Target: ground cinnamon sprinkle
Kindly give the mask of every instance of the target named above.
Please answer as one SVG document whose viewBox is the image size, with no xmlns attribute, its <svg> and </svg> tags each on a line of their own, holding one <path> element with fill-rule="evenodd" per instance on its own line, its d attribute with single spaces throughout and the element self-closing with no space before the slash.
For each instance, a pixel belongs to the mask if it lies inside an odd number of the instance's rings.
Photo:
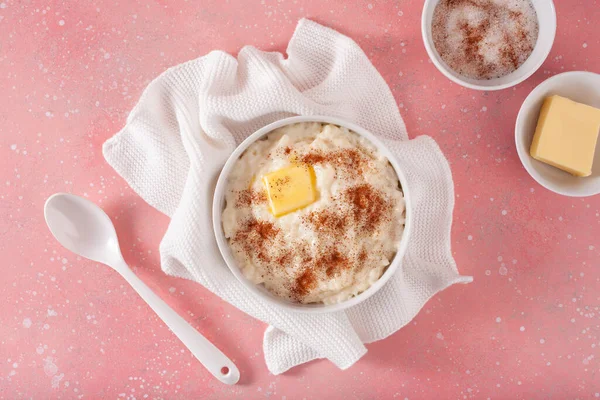
<svg viewBox="0 0 600 400">
<path fill-rule="evenodd" d="M 362 249 L 359 254 L 358 256 L 358 260 L 360 263 L 364 263 L 367 258 L 367 254 L 365 250 L 366 249 Z"/>
<path fill-rule="evenodd" d="M 333 212 L 329 210 L 322 210 L 320 211 L 313 211 L 303 218 L 304 222 L 309 223 L 317 232 L 329 234 L 334 234 L 341 237 L 345 232 L 347 225 L 346 216 L 342 214 Z"/>
<path fill-rule="evenodd" d="M 291 253 L 287 251 L 285 251 L 280 255 L 279 255 L 275 261 L 278 266 L 283 268 L 289 265 L 293 258 Z"/>
<path fill-rule="evenodd" d="M 505 46 L 501 50 L 501 54 L 502 60 L 505 65 L 509 65 L 516 69 L 519 65 L 519 61 L 517 52 L 514 45 L 511 42 L 510 38 L 505 33 L 504 38 L 505 42 Z"/>
<path fill-rule="evenodd" d="M 307 268 L 295 278 L 294 284 L 290 291 L 293 297 L 299 300 L 306 296 L 310 291 L 316 287 L 317 282 L 317 278 L 315 274 L 311 269 Z"/>
<path fill-rule="evenodd" d="M 315 265 L 317 270 L 325 272 L 327 277 L 331 277 L 340 273 L 341 270 L 348 269 L 352 266 L 351 265 L 349 258 L 341 254 L 336 248 L 330 250 L 316 260 Z"/>
<path fill-rule="evenodd" d="M 242 228 L 238 231 L 231 240 L 234 243 L 238 243 L 248 255 L 253 255 L 262 262 L 270 262 L 271 258 L 269 254 L 269 248 L 280 233 L 280 229 L 275 227 L 273 223 L 265 221 L 259 221 L 253 218 L 250 218 L 244 223 Z"/>
<path fill-rule="evenodd" d="M 264 203 L 267 201 L 267 197 L 265 191 L 258 191 L 250 189 L 246 189 L 238 192 L 238 195 L 236 201 L 236 206 L 241 208 Z"/>
<path fill-rule="evenodd" d="M 346 190 L 343 195 L 346 200 L 351 206 L 351 212 L 356 223 L 367 233 L 373 233 L 384 219 L 389 218 L 389 214 L 391 207 L 390 202 L 377 190 L 367 184 L 363 184 L 358 186 L 352 187 Z"/>
<path fill-rule="evenodd" d="M 275 181 L 273 183 L 274 188 L 279 192 L 281 192 L 283 187 L 288 185 L 290 182 L 290 177 L 288 176 L 283 177 L 285 178 L 281 178 L 275 179 Z"/>
<path fill-rule="evenodd" d="M 249 228 L 250 229 L 257 233 L 260 238 L 264 240 L 268 240 L 272 239 L 279 233 L 279 229 L 274 227 L 274 226 L 271 222 L 259 221 L 254 220 L 248 224 Z"/>
<path fill-rule="evenodd" d="M 300 162 L 312 165 L 326 163 L 330 164 L 340 170 L 355 174 L 359 174 L 363 172 L 363 168 L 368 164 L 368 159 L 356 149 L 345 149 L 327 152 L 319 150 L 314 150 L 300 157 Z"/>
<path fill-rule="evenodd" d="M 316 151 L 309 153 L 301 157 L 301 162 L 311 165 L 316 165 L 314 164 L 322 163 L 327 160 L 327 158 L 324 153 Z"/>
<path fill-rule="evenodd" d="M 466 61 L 470 62 L 476 65 L 477 71 L 482 76 L 487 74 L 491 71 L 491 67 L 485 63 L 484 57 L 480 52 L 480 45 L 489 26 L 489 21 L 484 21 L 476 27 L 472 27 L 466 23 L 461 24 L 460 28 L 464 36 L 464 41 L 463 39 L 465 56 Z"/>
</svg>

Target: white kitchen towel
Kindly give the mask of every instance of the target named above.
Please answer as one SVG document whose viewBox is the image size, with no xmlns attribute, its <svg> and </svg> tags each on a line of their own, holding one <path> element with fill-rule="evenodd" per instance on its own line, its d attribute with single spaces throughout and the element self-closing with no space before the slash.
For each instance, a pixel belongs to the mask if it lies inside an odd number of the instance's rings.
<svg viewBox="0 0 600 400">
<path fill-rule="evenodd" d="M 386 337 L 408 323 L 435 293 L 457 282 L 468 283 L 472 278 L 459 275 L 450 250 L 450 232 L 454 199 L 452 177 L 447 161 L 434 141 L 426 135 L 410 141 L 394 99 L 385 82 L 356 43 L 344 35 L 306 19 L 301 19 L 287 49 L 287 55 L 244 47 L 235 58 L 221 51 L 214 51 L 205 56 L 169 69 L 149 84 L 129 116 L 124 128 L 104 144 L 103 151 L 107 161 L 146 202 L 172 218 L 160 246 L 162 268 L 167 274 L 194 280 L 236 307 L 270 325 L 264 336 L 264 355 L 269 370 L 275 375 L 314 358 L 327 358 L 340 368 L 348 368 L 367 352 L 364 344 Z M 213 189 L 220 169 L 237 144 L 254 131 L 276 120 L 295 115 L 327 115 L 349 120 L 377 135 L 388 144 L 407 178 L 406 186 L 410 193 L 414 226 L 402 266 L 381 290 L 365 302 L 344 312 L 316 315 L 294 313 L 266 304 L 243 287 L 230 272 L 221 257 L 214 238 L 211 221 L 211 208 Z"/>
</svg>

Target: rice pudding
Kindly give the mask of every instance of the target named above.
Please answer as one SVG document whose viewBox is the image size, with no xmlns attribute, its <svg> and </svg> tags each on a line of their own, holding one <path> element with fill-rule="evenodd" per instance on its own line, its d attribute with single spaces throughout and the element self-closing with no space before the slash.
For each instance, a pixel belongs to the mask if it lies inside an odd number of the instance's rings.
<svg viewBox="0 0 600 400">
<path fill-rule="evenodd" d="M 398 250 L 404 227 L 405 209 L 403 195 L 397 175 L 387 159 L 365 138 L 345 128 L 330 124 L 311 122 L 284 126 L 271 132 L 248 147 L 235 164 L 227 180 L 225 195 L 226 204 L 222 216 L 223 230 L 237 264 L 246 278 L 256 284 L 261 284 L 272 293 L 294 302 L 332 304 L 341 302 L 364 291 L 380 278 Z"/>
</svg>

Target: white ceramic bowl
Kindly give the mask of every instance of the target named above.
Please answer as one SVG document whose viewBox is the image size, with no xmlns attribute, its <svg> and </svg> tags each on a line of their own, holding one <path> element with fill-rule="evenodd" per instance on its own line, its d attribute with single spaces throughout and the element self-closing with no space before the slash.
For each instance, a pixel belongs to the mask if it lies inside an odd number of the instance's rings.
<svg viewBox="0 0 600 400">
<path fill-rule="evenodd" d="M 567 196 L 580 197 L 594 195 L 600 193 L 600 144 L 597 144 L 594 163 L 591 177 L 576 177 L 559 169 L 533 159 L 530 155 L 530 147 L 537 124 L 540 110 L 545 98 L 552 95 L 559 95 L 581 103 L 600 108 L 600 75 L 590 72 L 574 71 L 556 75 L 539 84 L 527 97 L 521 107 L 516 121 L 515 132 L 515 139 L 517 151 L 521 161 L 526 170 L 539 184 L 552 191 Z"/>
<path fill-rule="evenodd" d="M 425 47 L 430 58 L 436 67 L 448 78 L 458 84 L 468 88 L 487 91 L 504 89 L 515 85 L 523 81 L 533 74 L 543 64 L 551 49 L 554 41 L 556 30 L 556 14 L 554 5 L 552 0 L 532 0 L 538 18 L 539 28 L 538 38 L 533 51 L 527 60 L 515 71 L 502 77 L 486 80 L 477 80 L 464 77 L 455 72 L 444 62 L 435 48 L 432 37 L 432 22 L 434 10 L 440 0 L 426 0 L 423 8 L 421 24 L 422 35 Z"/>
<path fill-rule="evenodd" d="M 406 250 L 412 224 L 410 195 L 405 184 L 406 180 L 389 150 L 372 134 L 359 126 L 340 119 L 321 116 L 314 116 L 306 117 L 300 116 L 279 120 L 260 129 L 251 135 L 238 146 L 226 162 L 217 181 L 213 202 L 213 226 L 216 239 L 219 249 L 226 263 L 233 274 L 246 288 L 266 302 L 283 308 L 295 311 L 314 313 L 333 312 L 342 310 L 360 303 L 367 299 L 379 290 L 401 266 L 403 257 Z M 404 194 L 406 210 L 406 218 L 403 236 L 400 243 L 398 251 L 391 263 L 380 278 L 364 292 L 343 302 L 331 305 L 317 304 L 304 304 L 294 303 L 273 295 L 261 285 L 257 285 L 245 278 L 234 258 L 227 240 L 222 229 L 221 216 L 225 206 L 225 191 L 228 177 L 235 163 L 246 149 L 253 143 L 274 130 L 280 127 L 301 122 L 317 122 L 328 123 L 344 127 L 368 139 L 390 162 L 397 174 Z"/>
</svg>

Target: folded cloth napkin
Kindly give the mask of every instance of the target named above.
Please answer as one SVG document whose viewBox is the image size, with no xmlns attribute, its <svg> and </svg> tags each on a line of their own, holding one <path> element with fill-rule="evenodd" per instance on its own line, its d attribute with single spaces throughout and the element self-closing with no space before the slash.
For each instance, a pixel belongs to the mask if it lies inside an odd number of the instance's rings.
<svg viewBox="0 0 600 400">
<path fill-rule="evenodd" d="M 287 59 L 280 53 L 260 51 L 252 47 L 244 47 L 235 58 L 221 51 L 214 51 L 205 56 L 169 69 L 149 84 L 129 116 L 124 128 L 104 144 L 103 151 L 107 161 L 146 202 L 172 218 L 160 246 L 162 268 L 166 274 L 194 280 L 236 307 L 270 325 L 264 335 L 264 353 L 267 366 L 272 373 L 279 374 L 296 365 L 318 358 L 327 358 L 340 368 L 348 368 L 367 352 L 363 344 L 385 338 L 409 322 L 434 294 L 452 284 L 470 282 L 472 278 L 459 275 L 450 250 L 450 233 L 454 200 L 452 176 L 447 161 L 434 141 L 425 135 L 410 141 L 394 99 L 384 80 L 355 42 L 342 34 L 306 19 L 301 19 L 287 49 Z M 390 148 L 407 178 L 405 185 L 410 192 L 411 209 L 414 225 L 402 266 L 380 291 L 363 303 L 344 312 L 315 315 L 291 312 L 266 304 L 243 287 L 230 272 L 221 257 L 214 238 L 211 220 L 212 195 L 216 178 L 230 153 L 245 137 L 269 123 L 292 115 L 328 115 L 352 121 L 380 137 Z"/>
</svg>

